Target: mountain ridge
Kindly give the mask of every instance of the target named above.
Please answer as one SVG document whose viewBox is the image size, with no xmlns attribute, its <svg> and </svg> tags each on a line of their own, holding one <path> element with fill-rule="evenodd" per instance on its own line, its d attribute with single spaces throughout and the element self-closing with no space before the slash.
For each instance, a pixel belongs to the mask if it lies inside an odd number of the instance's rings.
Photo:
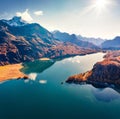
<svg viewBox="0 0 120 119">
<path fill-rule="evenodd" d="M 84 48 L 83 48 L 75 44 L 69 42 L 65 42 L 58 40 L 55 38 L 54 38 L 53 34 L 46 29 L 40 25 L 36 23 L 31 23 L 30 25 L 29 23 L 25 24 L 24 23 L 20 26 L 21 25 L 16 26 L 18 25 L 12 26 L 14 25 L 9 24 L 3 20 L 0 20 L 0 65 L 2 65 L 18 63 L 29 61 L 34 61 L 32 60 L 38 59 L 42 57 L 56 58 L 61 57 L 71 56 L 75 55 L 79 55 L 89 53 L 97 52 L 97 50 L 88 47 Z M 18 18 L 18 22 L 20 20 L 19 16 Z M 10 21 L 11 23 L 11 20 Z"/>
<path fill-rule="evenodd" d="M 120 36 L 116 36 L 113 40 L 108 40 L 102 43 L 102 48 L 107 49 L 120 49 Z"/>
<path fill-rule="evenodd" d="M 98 46 L 94 45 L 94 44 L 87 41 L 84 41 L 79 38 L 74 34 L 70 34 L 65 32 L 61 32 L 57 30 L 52 32 L 54 37 L 57 39 L 58 39 L 64 42 L 70 42 L 84 48 L 86 47 L 95 49 L 100 48 Z"/>
<path fill-rule="evenodd" d="M 29 24 L 20 17 L 16 16 L 15 15 L 12 19 L 8 20 L 3 19 L 1 20 L 11 26 L 23 26 L 27 24 Z"/>
</svg>

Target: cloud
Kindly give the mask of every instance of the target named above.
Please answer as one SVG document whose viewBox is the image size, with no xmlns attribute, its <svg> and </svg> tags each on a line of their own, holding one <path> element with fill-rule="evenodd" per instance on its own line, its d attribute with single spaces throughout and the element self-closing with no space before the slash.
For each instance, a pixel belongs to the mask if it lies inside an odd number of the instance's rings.
<svg viewBox="0 0 120 119">
<path fill-rule="evenodd" d="M 27 9 L 23 12 L 17 12 L 16 15 L 19 16 L 24 20 L 28 22 L 34 21 L 33 20 L 33 19 L 30 14 L 28 9 Z"/>
<path fill-rule="evenodd" d="M 33 13 L 37 16 L 39 16 L 43 15 L 43 11 L 36 11 Z"/>
</svg>

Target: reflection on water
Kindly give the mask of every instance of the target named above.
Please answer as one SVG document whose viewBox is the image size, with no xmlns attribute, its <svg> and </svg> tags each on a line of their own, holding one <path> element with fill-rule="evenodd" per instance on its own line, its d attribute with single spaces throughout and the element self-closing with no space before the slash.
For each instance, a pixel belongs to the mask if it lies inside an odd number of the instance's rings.
<svg viewBox="0 0 120 119">
<path fill-rule="evenodd" d="M 45 80 L 41 79 L 37 80 L 37 76 L 39 78 L 38 74 L 36 73 L 31 73 L 29 74 L 28 75 L 29 79 L 25 79 L 24 81 L 25 83 L 29 83 L 31 81 L 35 82 L 39 82 L 41 84 L 46 84 L 47 82 L 47 80 Z"/>
<path fill-rule="evenodd" d="M 43 61 L 37 60 L 33 62 L 25 63 L 24 66 L 25 66 L 22 70 L 26 73 L 28 73 L 29 79 L 30 80 L 25 80 L 25 83 L 29 83 L 30 81 L 31 80 L 41 84 L 45 84 L 49 81 L 47 81 L 50 76 L 50 74 L 52 74 L 52 78 L 53 76 L 55 79 L 56 74 L 58 77 L 60 73 L 61 72 L 65 70 L 61 68 L 67 68 L 68 70 L 70 69 L 69 66 L 72 67 L 76 66 L 75 67 L 78 68 L 77 65 L 82 66 L 80 65 L 84 66 L 83 69 L 87 67 L 89 69 L 90 66 L 91 68 L 94 64 L 95 63 L 94 60 L 102 60 L 101 55 L 103 56 L 104 54 L 99 55 L 95 54 L 94 55 L 94 59 L 90 59 L 91 58 L 91 55 L 86 55 L 85 57 L 83 56 L 84 57 L 77 56 L 69 58 L 66 58 L 61 60 L 55 61 L 51 60 L 47 61 Z M 118 91 L 111 88 L 105 88 L 101 89 L 93 87 L 94 86 L 89 86 L 89 88 L 92 92 L 92 93 L 98 101 L 109 102 L 111 102 L 112 101 L 120 98 L 120 96 L 119 92 L 116 92 Z M 56 67 L 59 66 L 58 69 L 55 70 L 56 72 L 59 69 L 60 71 L 57 72 L 58 73 L 53 74 L 53 72 L 51 73 L 50 73 L 52 69 L 52 67 L 51 70 L 49 70 L 46 69 L 50 68 L 56 61 Z M 45 76 L 43 78 L 43 74 L 44 75 L 48 75 L 47 79 Z M 89 65 L 87 64 L 89 58 L 90 60 L 89 61 Z M 74 67 L 73 69 L 71 70 L 75 69 Z M 48 71 L 44 71 L 46 70 L 47 70 Z M 54 68 L 53 70 L 54 72 Z M 42 72 L 44 73 L 41 73 Z"/>
<path fill-rule="evenodd" d="M 111 88 L 104 88 L 102 89 L 92 88 L 92 92 L 95 97 L 98 101 L 110 102 L 115 100 L 120 99 L 120 95 L 119 92 L 118 92 Z"/>
<path fill-rule="evenodd" d="M 35 82 L 37 75 L 37 73 L 32 73 L 28 74 L 28 76 L 30 80 L 34 80 Z"/>
<path fill-rule="evenodd" d="M 47 80 L 39 80 L 39 83 L 42 84 L 46 84 L 47 82 Z"/>
<path fill-rule="evenodd" d="M 24 68 L 21 70 L 28 74 L 29 77 L 29 80 L 24 80 L 26 81 L 25 82 L 25 83 L 29 83 L 29 81 L 30 79 L 31 80 L 32 80 L 41 84 L 46 84 L 48 79 L 40 79 L 43 78 L 43 75 L 48 75 L 49 77 L 49 73 L 47 73 L 52 71 L 50 70 L 49 70 L 46 72 L 44 72 L 43 71 L 47 70 L 50 67 L 56 62 L 56 68 L 58 64 L 59 65 L 62 65 L 58 67 L 60 70 L 61 71 L 58 71 L 58 73 L 62 72 L 61 70 L 62 70 L 64 71 L 65 70 L 61 68 L 67 68 L 68 70 L 70 69 L 69 66 L 71 67 L 75 67 L 71 70 L 73 70 L 79 66 L 80 67 L 81 65 L 84 66 L 83 69 L 83 71 L 85 67 L 85 70 L 87 66 L 88 70 L 90 66 L 90 69 L 96 62 L 93 61 L 98 61 L 99 58 L 99 61 L 103 59 L 101 58 L 105 55 L 101 53 L 98 53 L 98 54 L 92 54 L 94 55 L 94 59 L 93 56 L 91 59 L 91 55 L 87 55 L 82 57 L 83 56 L 78 56 L 67 58 L 61 60 L 55 61 L 56 60 L 51 60 L 45 61 L 37 60 L 33 62 L 26 63 L 24 64 Z M 110 102 L 112 101 L 120 98 L 120 96 L 119 92 L 116 92 L 118 91 L 111 88 L 104 88 L 102 89 L 96 88 L 92 86 L 91 86 L 89 87 L 95 97 L 98 101 Z M 53 76 L 54 78 L 56 74 L 52 74 Z M 41 74 L 41 71 L 42 72 L 44 73 Z M 57 72 L 58 69 L 56 69 Z M 97 55 L 99 54 L 100 54 L 101 55 Z M 89 62 L 89 65 L 88 64 Z M 58 75 L 59 77 L 59 74 Z"/>
<path fill-rule="evenodd" d="M 42 72 L 46 69 L 52 66 L 55 62 L 56 61 L 50 60 L 44 60 L 46 61 L 40 60 L 34 60 L 36 61 L 24 63 L 23 66 L 25 67 L 20 71 L 22 71 L 27 74 L 34 73 L 41 73 Z"/>
<path fill-rule="evenodd" d="M 61 82 L 65 81 L 69 76 L 75 74 L 84 72 L 91 69 L 93 65 L 98 61 L 102 61 L 104 54 L 102 53 L 93 54 L 84 56 L 78 56 L 57 61 L 40 61 L 30 62 L 24 65 L 26 66 L 21 70 L 28 74 L 29 79 L 25 80 L 13 80 L 7 81 L 1 84 L 0 85 L 0 119 L 38 119 L 36 118 L 45 119 L 81 119 L 79 118 L 86 119 L 100 119 L 104 118 L 115 119 L 120 119 L 119 112 L 120 114 L 120 94 L 114 90 L 110 88 L 101 89 L 95 88 L 91 85 L 79 85 L 63 83 L 61 86 Z"/>
</svg>

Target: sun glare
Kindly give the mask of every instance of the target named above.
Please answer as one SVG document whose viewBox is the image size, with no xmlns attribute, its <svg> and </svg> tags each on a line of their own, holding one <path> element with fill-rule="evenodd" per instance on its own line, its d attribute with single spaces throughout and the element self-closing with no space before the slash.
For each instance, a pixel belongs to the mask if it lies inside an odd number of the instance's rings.
<svg viewBox="0 0 120 119">
<path fill-rule="evenodd" d="M 96 0 L 96 4 L 95 2 L 96 7 L 101 8 L 106 7 L 104 6 L 108 3 L 107 2 L 106 0 Z"/>
<path fill-rule="evenodd" d="M 108 0 L 95 0 L 94 3 L 94 9 L 95 7 L 98 11 L 99 12 L 100 12 L 106 9 L 108 4 L 109 4 Z"/>
</svg>

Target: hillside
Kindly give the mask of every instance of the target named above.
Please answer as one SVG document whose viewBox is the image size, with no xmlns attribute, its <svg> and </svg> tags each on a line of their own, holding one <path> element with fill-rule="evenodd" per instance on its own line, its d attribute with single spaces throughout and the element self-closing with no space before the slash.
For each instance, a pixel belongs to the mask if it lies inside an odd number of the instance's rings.
<svg viewBox="0 0 120 119">
<path fill-rule="evenodd" d="M 52 58 L 69 56 L 74 55 L 90 53 L 95 52 L 97 51 L 88 47 L 82 48 L 79 46 L 72 43 L 69 43 L 60 41 L 53 37 L 53 34 L 48 31 L 48 30 L 36 23 L 34 23 L 30 24 L 25 22 L 19 17 L 13 17 L 12 19 L 8 20 L 0 20 L 0 65 L 11 64 L 29 61 L 33 61 L 34 59 L 38 59 L 42 57 L 47 57 Z"/>
</svg>

